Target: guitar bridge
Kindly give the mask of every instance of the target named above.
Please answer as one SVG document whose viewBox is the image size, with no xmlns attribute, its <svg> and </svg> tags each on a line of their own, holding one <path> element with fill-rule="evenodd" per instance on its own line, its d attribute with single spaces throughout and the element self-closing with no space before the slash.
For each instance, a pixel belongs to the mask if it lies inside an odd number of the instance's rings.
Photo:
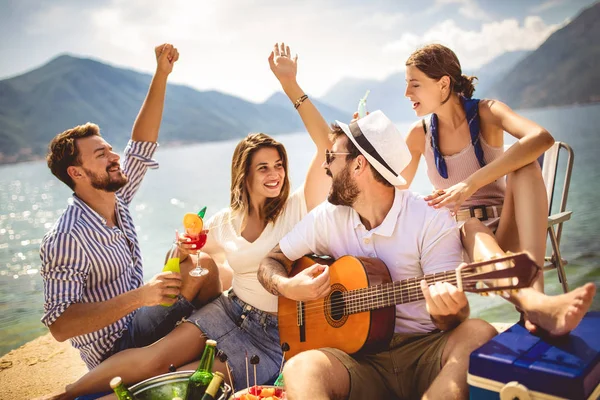
<svg viewBox="0 0 600 400">
<path fill-rule="evenodd" d="M 304 319 L 305 315 L 305 303 L 301 301 L 296 302 L 297 308 L 297 323 L 299 330 L 300 342 L 305 342 L 306 340 L 305 323 Z"/>
</svg>

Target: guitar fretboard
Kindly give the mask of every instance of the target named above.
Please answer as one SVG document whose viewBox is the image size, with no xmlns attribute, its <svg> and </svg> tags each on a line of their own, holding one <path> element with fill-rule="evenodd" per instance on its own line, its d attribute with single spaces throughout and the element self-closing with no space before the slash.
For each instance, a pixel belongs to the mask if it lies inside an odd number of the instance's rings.
<svg viewBox="0 0 600 400">
<path fill-rule="evenodd" d="M 431 274 L 421 277 L 417 277 L 389 283 L 348 291 L 343 294 L 344 304 L 344 315 L 350 314 L 359 313 L 400 304 L 423 300 L 424 297 L 420 287 L 420 281 L 424 279 L 430 285 L 437 282 L 447 282 L 456 284 L 456 272 L 453 270 Z"/>
</svg>

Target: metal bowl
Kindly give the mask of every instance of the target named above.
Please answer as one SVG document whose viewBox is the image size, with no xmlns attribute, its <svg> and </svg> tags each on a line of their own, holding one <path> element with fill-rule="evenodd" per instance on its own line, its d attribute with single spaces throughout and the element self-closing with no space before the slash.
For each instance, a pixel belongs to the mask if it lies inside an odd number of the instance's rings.
<svg viewBox="0 0 600 400">
<path fill-rule="evenodd" d="M 175 397 L 179 397 L 185 399 L 186 395 L 187 385 L 189 378 L 195 371 L 177 371 L 161 375 L 148 379 L 130 387 L 129 389 L 137 400 L 171 400 Z M 224 387 L 217 394 L 217 400 L 226 400 L 231 390 L 230 386 L 224 383 Z"/>
<path fill-rule="evenodd" d="M 232 394 L 229 398 L 229 400 L 234 400 L 240 396 L 244 394 L 247 394 L 249 389 L 248 388 L 244 388 L 246 389 L 240 390 Z M 270 388 L 281 389 L 283 388 L 279 386 L 267 385 L 257 385 L 260 386 L 263 388 Z"/>
</svg>

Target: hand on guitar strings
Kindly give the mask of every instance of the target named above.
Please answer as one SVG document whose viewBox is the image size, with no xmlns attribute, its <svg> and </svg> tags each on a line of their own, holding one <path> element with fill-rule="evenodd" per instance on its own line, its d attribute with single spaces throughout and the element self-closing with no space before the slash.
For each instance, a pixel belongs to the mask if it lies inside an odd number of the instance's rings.
<svg viewBox="0 0 600 400">
<path fill-rule="evenodd" d="M 444 328 L 454 327 L 468 316 L 468 301 L 466 295 L 455 286 L 447 282 L 437 282 L 429 286 L 426 280 L 422 280 L 420 283 L 422 291 L 426 301 L 426 307 L 434 322 L 441 329 L 448 330 Z"/>
<path fill-rule="evenodd" d="M 319 299 L 325 297 L 330 291 L 330 279 L 329 268 L 327 265 L 316 264 L 305 269 L 296 275 L 283 281 L 280 285 L 281 292 L 283 296 L 289 299 L 299 301 L 307 301 Z"/>
</svg>

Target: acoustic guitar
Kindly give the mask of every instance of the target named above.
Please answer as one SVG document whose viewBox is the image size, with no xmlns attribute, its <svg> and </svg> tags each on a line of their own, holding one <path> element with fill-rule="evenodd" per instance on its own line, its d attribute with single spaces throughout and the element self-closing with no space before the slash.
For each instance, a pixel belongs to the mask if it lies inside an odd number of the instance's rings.
<svg viewBox="0 0 600 400">
<path fill-rule="evenodd" d="M 530 287 L 540 268 L 523 252 L 486 261 L 473 263 L 448 271 L 393 282 L 385 263 L 376 258 L 344 256 L 336 260 L 314 256 L 306 256 L 296 261 L 289 276 L 293 276 L 316 263 L 330 265 L 331 292 L 324 298 L 312 301 L 296 301 L 279 296 L 278 305 L 278 322 L 281 343 L 290 346 L 285 355 L 286 359 L 306 350 L 328 347 L 338 348 L 349 354 L 365 351 L 375 351 L 386 348 L 394 334 L 396 305 L 425 299 L 419 285 L 424 278 L 430 285 L 436 282 L 450 282 L 461 290 L 485 295 Z M 502 269 L 495 267 L 501 263 Z"/>
</svg>

